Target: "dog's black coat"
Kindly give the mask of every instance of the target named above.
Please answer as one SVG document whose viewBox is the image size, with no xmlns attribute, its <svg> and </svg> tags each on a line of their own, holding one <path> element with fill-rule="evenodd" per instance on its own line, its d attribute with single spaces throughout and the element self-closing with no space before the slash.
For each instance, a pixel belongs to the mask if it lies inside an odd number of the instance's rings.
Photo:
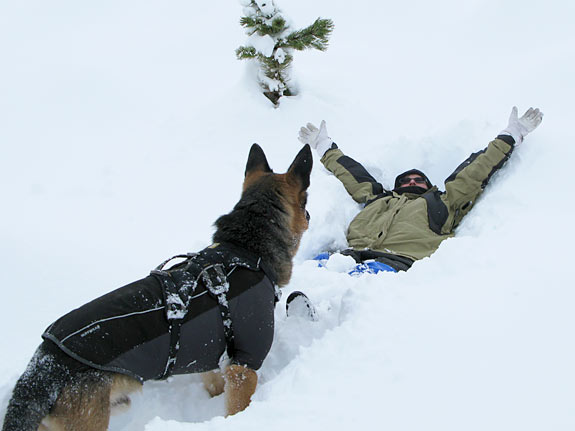
<svg viewBox="0 0 575 431">
<path fill-rule="evenodd" d="M 142 381 L 165 377 L 166 365 L 170 356 L 171 328 L 169 311 L 170 305 L 169 293 L 158 274 L 154 272 L 150 276 L 115 290 L 65 315 L 50 326 L 43 335 L 43 339 L 52 341 L 64 352 L 81 363 L 97 369 L 127 374 Z M 274 327 L 274 308 L 276 300 L 275 275 L 261 261 L 244 250 L 220 246 L 199 252 L 203 265 L 210 263 L 223 263 L 229 284 L 227 296 L 233 328 L 233 352 L 232 363 L 246 366 L 255 370 L 260 368 L 272 344 Z M 217 300 L 210 294 L 198 273 L 202 266 L 188 264 L 184 262 L 167 271 L 172 273 L 176 281 L 183 275 L 189 275 L 188 279 L 197 279 L 197 283 L 187 298 L 181 292 L 182 283 L 179 283 L 180 292 L 179 296 L 186 305 L 180 325 L 179 348 L 174 364 L 170 368 L 170 374 L 183 374 L 201 372 L 218 368 L 220 358 L 226 349 L 226 340 L 223 320 Z"/>
</svg>

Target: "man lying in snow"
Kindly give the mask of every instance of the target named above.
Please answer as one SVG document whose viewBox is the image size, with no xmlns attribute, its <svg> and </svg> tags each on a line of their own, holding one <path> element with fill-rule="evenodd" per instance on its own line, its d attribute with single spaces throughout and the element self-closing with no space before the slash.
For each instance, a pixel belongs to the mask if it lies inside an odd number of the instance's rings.
<svg viewBox="0 0 575 431">
<path fill-rule="evenodd" d="M 361 164 L 344 154 L 328 135 L 325 121 L 321 121 L 320 129 L 309 123 L 300 129 L 299 140 L 315 149 L 321 157 L 321 161 L 342 183 L 353 199 L 365 206 L 349 225 L 347 239 L 350 248 L 341 253 L 353 257 L 358 264 L 352 273 L 408 270 L 415 261 L 431 255 L 444 239 L 454 236 L 454 230 L 473 206 L 494 173 L 503 166 L 516 146 L 522 143 L 523 138 L 542 122 L 543 113 L 531 107 L 520 119 L 515 106 L 511 113 L 508 126 L 483 150 L 473 154 L 459 166 L 445 181 L 445 191 L 439 191 L 422 171 L 412 169 L 397 176 L 393 190 L 387 190 L 369 174 Z M 325 262 L 329 257 L 329 253 L 323 253 L 315 259 Z"/>
</svg>

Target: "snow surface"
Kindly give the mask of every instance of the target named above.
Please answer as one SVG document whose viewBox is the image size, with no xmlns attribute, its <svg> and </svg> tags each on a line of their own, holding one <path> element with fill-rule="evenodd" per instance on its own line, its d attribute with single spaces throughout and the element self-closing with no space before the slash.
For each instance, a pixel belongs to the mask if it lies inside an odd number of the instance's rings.
<svg viewBox="0 0 575 431">
<path fill-rule="evenodd" d="M 345 228 L 359 208 L 316 158 L 309 193 L 310 228 L 304 237 L 290 283 L 276 312 L 276 337 L 271 351 L 259 373 L 260 381 L 251 407 L 234 417 L 224 418 L 224 398 L 209 399 L 197 376 L 177 377 L 168 382 L 146 384 L 130 411 L 112 419 L 111 431 L 383 429 L 390 430 L 575 430 L 575 322 L 572 265 L 574 234 L 570 177 L 574 166 L 575 3 L 569 1 L 453 0 L 398 2 L 365 1 L 354 8 L 350 2 L 289 0 L 277 4 L 299 29 L 321 17 L 334 19 L 335 27 L 328 51 L 296 52 L 293 69 L 299 93 L 275 109 L 259 91 L 247 62 L 235 60 L 234 50 L 245 42 L 240 3 L 132 0 L 95 2 L 23 0 L 0 3 L 0 181 L 3 198 L 0 233 L 1 282 L 4 304 L 0 319 L 3 354 L 0 363 L 0 418 L 15 382 L 38 344 L 43 329 L 65 312 L 115 288 L 139 278 L 172 254 L 199 250 L 210 243 L 213 221 L 238 201 L 249 145 L 258 141 L 275 171 L 284 172 L 301 146 L 296 137 L 300 126 L 325 119 L 330 135 L 346 153 L 360 161 L 387 187 L 398 173 L 417 166 L 439 185 L 466 156 L 483 148 L 506 125 L 511 106 L 541 108 L 545 115 L 542 125 L 523 142 L 460 227 L 455 238 L 447 240 L 433 256 L 416 263 L 408 273 L 349 277 L 339 265 L 321 269 L 309 260 L 318 251 L 345 247 Z M 292 290 L 303 290 L 318 305 L 319 322 L 285 319 L 285 297 Z"/>
</svg>

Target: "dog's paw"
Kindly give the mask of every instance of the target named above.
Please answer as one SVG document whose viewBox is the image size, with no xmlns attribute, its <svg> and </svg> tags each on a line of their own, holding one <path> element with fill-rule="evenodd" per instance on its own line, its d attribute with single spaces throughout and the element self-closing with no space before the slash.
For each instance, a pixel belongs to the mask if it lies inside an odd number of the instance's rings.
<svg viewBox="0 0 575 431">
<path fill-rule="evenodd" d="M 224 392 L 225 382 L 221 372 L 217 371 L 210 371 L 208 372 L 202 373 L 202 380 L 205 388 L 212 398 L 213 397 L 218 396 Z"/>
</svg>

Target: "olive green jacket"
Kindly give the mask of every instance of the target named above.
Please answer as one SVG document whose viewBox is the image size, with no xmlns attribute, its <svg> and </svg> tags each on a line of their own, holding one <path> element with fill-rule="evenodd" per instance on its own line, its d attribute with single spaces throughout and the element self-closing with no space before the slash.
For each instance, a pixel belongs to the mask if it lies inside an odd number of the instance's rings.
<svg viewBox="0 0 575 431">
<path fill-rule="evenodd" d="M 401 194 L 387 190 L 370 175 L 362 165 L 347 156 L 334 144 L 323 156 L 321 160 L 325 167 L 339 179 L 353 199 L 365 206 L 349 225 L 347 236 L 349 246 L 355 250 L 367 249 L 417 260 L 431 255 L 444 239 L 454 236 L 454 230 L 473 206 L 495 171 L 502 167 L 512 153 L 514 141 L 510 136 L 500 135 L 483 150 L 473 154 L 458 167 L 445 181 L 445 192 L 439 191 L 435 186 L 422 195 L 407 193 Z"/>
</svg>

